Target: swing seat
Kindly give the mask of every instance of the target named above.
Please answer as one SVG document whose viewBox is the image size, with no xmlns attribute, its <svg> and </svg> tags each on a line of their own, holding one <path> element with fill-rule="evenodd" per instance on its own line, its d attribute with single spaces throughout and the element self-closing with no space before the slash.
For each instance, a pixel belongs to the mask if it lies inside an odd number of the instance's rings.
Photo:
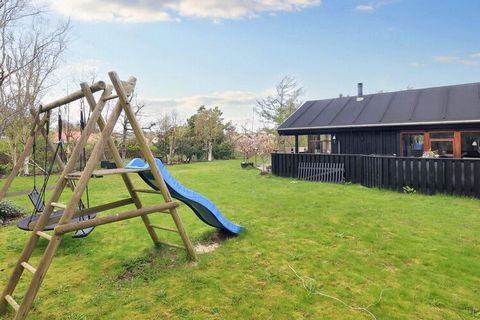
<svg viewBox="0 0 480 320">
<path fill-rule="evenodd" d="M 28 196 L 34 206 L 35 210 L 35 212 L 43 212 L 45 206 L 43 200 L 40 195 L 40 194 L 36 188 L 35 186 L 28 194 Z"/>
<path fill-rule="evenodd" d="M 18 222 L 17 227 L 22 230 L 27 231 L 33 231 L 28 225 L 32 222 L 36 222 L 40 218 L 41 214 L 35 214 L 35 215 L 24 218 Z M 82 238 L 87 236 L 93 231 L 93 227 L 89 228 L 78 230 L 73 234 L 72 238 Z M 82 216 L 74 218 L 69 222 L 74 223 L 95 218 L 97 214 L 91 214 L 87 216 Z M 53 212 L 50 217 L 53 218 L 59 218 L 63 215 L 63 210 L 59 210 Z M 54 229 L 57 224 L 47 225 L 44 229 L 44 231 L 50 231 Z"/>
</svg>

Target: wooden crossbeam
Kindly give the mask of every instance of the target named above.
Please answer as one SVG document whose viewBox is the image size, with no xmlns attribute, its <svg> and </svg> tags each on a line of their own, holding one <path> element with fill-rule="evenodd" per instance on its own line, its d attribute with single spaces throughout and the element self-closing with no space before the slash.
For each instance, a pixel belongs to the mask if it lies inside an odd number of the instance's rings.
<svg viewBox="0 0 480 320">
<path fill-rule="evenodd" d="M 146 169 L 134 169 L 120 168 L 117 168 L 113 169 L 109 169 L 95 170 L 91 173 L 92 177 L 101 177 L 109 175 L 123 174 L 128 173 L 137 173 L 139 172 L 146 171 Z M 78 171 L 69 174 L 65 177 L 68 179 L 79 179 L 81 176 L 83 172 Z"/>
<path fill-rule="evenodd" d="M 18 312 L 18 311 L 20 307 L 19 305 L 14 299 L 11 295 L 5 295 L 4 299 L 9 303 L 16 312 Z"/>
<path fill-rule="evenodd" d="M 152 213 L 159 212 L 177 207 L 179 203 L 173 202 L 168 202 L 162 204 L 138 209 L 117 214 L 86 220 L 80 222 L 63 224 L 64 225 L 57 225 L 54 229 L 55 235 L 62 235 L 65 233 L 69 232 L 88 228 L 120 221 L 129 219 Z"/>
<path fill-rule="evenodd" d="M 47 241 L 51 241 L 52 239 L 52 237 L 48 234 L 42 231 L 37 231 L 36 233 L 38 236 L 43 238 L 47 240 Z"/>
<path fill-rule="evenodd" d="M 27 270 L 33 274 L 35 274 L 36 270 L 34 267 L 27 262 L 22 262 L 21 265 Z"/>
<path fill-rule="evenodd" d="M 150 226 L 156 229 L 158 229 L 171 232 L 178 233 L 178 230 L 162 226 L 155 224 L 150 224 Z"/>
<path fill-rule="evenodd" d="M 105 101 L 107 101 L 118 98 L 118 95 L 114 95 L 110 96 L 106 98 L 102 99 Z"/>
<path fill-rule="evenodd" d="M 157 190 L 149 189 L 140 189 L 136 188 L 132 190 L 135 192 L 140 193 L 159 194 L 161 194 L 161 192 Z"/>
<path fill-rule="evenodd" d="M 160 240 L 159 242 L 160 244 L 176 248 L 180 249 L 184 249 L 184 247 L 180 245 L 171 243 L 166 241 Z"/>
<path fill-rule="evenodd" d="M 75 210 L 74 214 L 73 214 L 72 218 L 82 217 L 102 212 L 113 209 L 132 204 L 134 199 L 128 198 L 104 204 L 88 208 Z M 61 217 L 59 216 L 53 216 L 48 220 L 47 225 L 52 225 L 58 223 Z M 28 227 L 33 230 L 35 226 L 36 222 L 32 221 Z"/>
<path fill-rule="evenodd" d="M 80 99 L 84 97 L 84 94 L 82 90 L 79 90 L 57 100 L 52 102 L 45 105 L 41 105 L 40 109 L 40 113 L 41 113 L 57 108 L 61 106 L 72 102 Z M 94 92 L 100 91 L 106 89 L 106 85 L 104 81 L 99 81 L 89 86 L 91 91 Z"/>
</svg>

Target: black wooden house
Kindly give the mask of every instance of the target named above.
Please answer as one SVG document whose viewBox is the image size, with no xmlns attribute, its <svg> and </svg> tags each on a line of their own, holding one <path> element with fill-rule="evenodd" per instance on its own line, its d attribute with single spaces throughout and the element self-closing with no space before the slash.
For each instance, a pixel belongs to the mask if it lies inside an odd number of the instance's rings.
<svg viewBox="0 0 480 320">
<path fill-rule="evenodd" d="M 298 137 L 304 135 L 308 136 L 308 146 L 304 149 L 306 153 L 382 155 L 409 157 L 420 157 L 427 151 L 432 151 L 442 158 L 480 158 L 480 83 L 466 84 L 363 95 L 363 86 L 359 83 L 357 96 L 307 101 L 278 128 L 279 135 L 296 136 L 296 148 L 291 152 L 299 152 Z"/>
</svg>

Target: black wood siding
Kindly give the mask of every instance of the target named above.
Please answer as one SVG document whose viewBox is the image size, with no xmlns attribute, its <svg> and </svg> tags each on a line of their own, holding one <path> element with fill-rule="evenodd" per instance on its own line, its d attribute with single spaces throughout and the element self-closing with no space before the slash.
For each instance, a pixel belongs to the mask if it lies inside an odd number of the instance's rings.
<svg viewBox="0 0 480 320">
<path fill-rule="evenodd" d="M 337 154 L 362 154 L 367 155 L 371 154 L 382 155 L 400 155 L 400 130 L 387 130 L 383 131 L 379 130 L 366 130 L 364 131 L 346 131 L 335 133 L 336 138 L 335 142 L 332 142 L 332 153 Z"/>
</svg>

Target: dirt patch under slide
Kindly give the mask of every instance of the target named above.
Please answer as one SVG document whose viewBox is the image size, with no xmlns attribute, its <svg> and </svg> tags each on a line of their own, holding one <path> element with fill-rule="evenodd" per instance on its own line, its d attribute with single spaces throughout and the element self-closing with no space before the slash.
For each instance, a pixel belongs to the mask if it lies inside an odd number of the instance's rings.
<svg viewBox="0 0 480 320">
<path fill-rule="evenodd" d="M 217 231 L 208 235 L 202 242 L 198 243 L 194 246 L 194 249 L 197 254 L 202 254 L 212 252 L 218 248 L 219 248 L 221 243 L 230 236 L 226 233 L 221 231 Z"/>
</svg>

